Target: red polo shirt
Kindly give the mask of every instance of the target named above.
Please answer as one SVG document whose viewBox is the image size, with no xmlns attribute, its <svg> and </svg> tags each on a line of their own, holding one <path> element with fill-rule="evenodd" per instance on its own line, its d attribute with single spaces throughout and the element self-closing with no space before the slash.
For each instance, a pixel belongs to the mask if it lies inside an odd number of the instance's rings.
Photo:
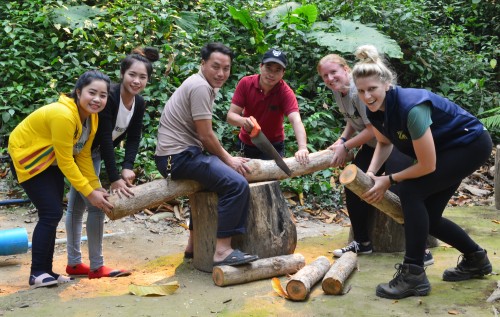
<svg viewBox="0 0 500 317">
<path fill-rule="evenodd" d="M 283 127 L 284 116 L 288 116 L 290 113 L 299 111 L 297 99 L 292 89 L 282 80 L 266 95 L 264 93 L 259 84 L 259 75 L 251 75 L 242 78 L 239 82 L 237 86 L 232 99 L 232 103 L 242 108 L 244 117 L 253 116 L 257 121 L 261 127 L 264 134 L 271 143 L 280 142 L 284 140 L 284 125 Z M 239 135 L 240 140 L 247 145 L 252 145 L 249 134 L 241 127 Z"/>
</svg>

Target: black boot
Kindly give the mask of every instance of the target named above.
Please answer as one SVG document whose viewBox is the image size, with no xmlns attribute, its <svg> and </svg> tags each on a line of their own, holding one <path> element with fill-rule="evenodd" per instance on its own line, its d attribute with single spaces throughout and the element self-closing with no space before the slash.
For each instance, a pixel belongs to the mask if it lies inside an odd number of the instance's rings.
<svg viewBox="0 0 500 317">
<path fill-rule="evenodd" d="M 380 297 L 392 299 L 399 299 L 411 296 L 427 296 L 431 289 L 431 286 L 426 276 L 424 268 L 420 266 L 412 264 L 399 263 L 394 266 L 398 271 L 394 274 L 394 278 L 388 283 L 379 284 L 376 289 L 376 295 Z"/>
<path fill-rule="evenodd" d="M 483 249 L 483 250 L 474 252 L 469 254 L 463 254 L 459 256 L 458 260 L 460 261 L 455 268 L 445 270 L 443 274 L 443 281 L 458 281 L 467 280 L 476 277 L 481 277 L 488 274 L 492 273 L 492 266 L 489 260 L 487 255 L 487 251 Z"/>
</svg>

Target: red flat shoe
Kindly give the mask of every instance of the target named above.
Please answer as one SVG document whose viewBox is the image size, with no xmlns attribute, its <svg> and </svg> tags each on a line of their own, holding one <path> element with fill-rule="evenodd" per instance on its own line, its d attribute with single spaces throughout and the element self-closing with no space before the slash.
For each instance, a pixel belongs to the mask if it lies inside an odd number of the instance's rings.
<svg viewBox="0 0 500 317">
<path fill-rule="evenodd" d="M 91 270 L 88 274 L 89 279 L 92 279 L 104 277 L 120 277 L 127 276 L 131 275 L 131 272 L 126 270 L 118 269 L 113 269 L 105 266 L 101 266 L 99 269 L 92 271 Z"/>
<path fill-rule="evenodd" d="M 90 271 L 90 267 L 87 264 L 81 263 L 80 264 L 74 265 L 73 266 L 67 265 L 66 269 L 66 273 L 69 275 L 78 276 L 86 276 L 88 275 Z"/>
</svg>

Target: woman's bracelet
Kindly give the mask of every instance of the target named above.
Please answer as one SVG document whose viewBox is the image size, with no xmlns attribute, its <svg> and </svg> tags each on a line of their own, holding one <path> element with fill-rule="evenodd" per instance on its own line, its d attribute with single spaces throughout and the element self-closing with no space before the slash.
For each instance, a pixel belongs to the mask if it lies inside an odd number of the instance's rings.
<svg viewBox="0 0 500 317">
<path fill-rule="evenodd" d="M 347 139 L 344 137 L 340 137 L 339 139 L 343 141 L 343 143 L 347 142 Z"/>
<path fill-rule="evenodd" d="M 347 153 L 350 151 L 346 145 L 344 144 L 346 143 L 342 143 L 342 144 L 344 148 Z"/>
</svg>

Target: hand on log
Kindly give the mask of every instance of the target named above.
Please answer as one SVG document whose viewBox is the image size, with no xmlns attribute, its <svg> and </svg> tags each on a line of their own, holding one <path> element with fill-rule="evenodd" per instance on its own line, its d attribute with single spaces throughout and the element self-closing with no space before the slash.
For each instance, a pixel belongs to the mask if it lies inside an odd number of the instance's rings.
<svg viewBox="0 0 500 317">
<path fill-rule="evenodd" d="M 159 179 L 130 188 L 135 196 L 128 198 L 120 198 L 117 194 L 112 195 L 108 198 L 109 202 L 114 205 L 113 210 L 106 214 L 112 221 L 135 213 L 146 208 L 152 208 L 158 206 L 162 203 L 176 198 L 180 196 L 188 195 L 201 190 L 202 188 L 201 184 L 195 181 L 185 180 L 167 181 L 164 179 Z M 292 177 L 308 174 L 330 167 L 333 157 L 333 152 L 329 150 L 323 150 L 309 155 L 309 164 L 303 166 L 297 162 L 294 157 L 286 158 L 284 160 L 292 172 Z M 285 179 L 289 176 L 280 169 L 274 160 L 264 160 L 252 159 L 247 164 L 252 172 L 245 175 L 249 183 L 256 182 Z"/>
<path fill-rule="evenodd" d="M 339 180 L 341 184 L 342 184 L 354 193 L 361 198 L 363 194 L 369 190 L 374 184 L 373 180 L 354 164 L 346 166 L 340 175 Z M 404 219 L 399 198 L 398 196 L 390 191 L 386 191 L 382 200 L 376 203 L 372 204 L 375 207 L 386 214 L 400 224 L 404 224 Z"/>
</svg>

